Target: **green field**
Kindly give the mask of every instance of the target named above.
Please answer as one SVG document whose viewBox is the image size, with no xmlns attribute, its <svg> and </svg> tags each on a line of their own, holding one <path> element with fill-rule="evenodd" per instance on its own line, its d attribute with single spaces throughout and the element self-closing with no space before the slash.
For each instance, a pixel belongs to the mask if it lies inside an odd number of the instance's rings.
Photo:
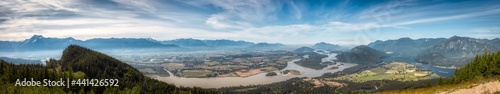
<svg viewBox="0 0 500 94">
<path fill-rule="evenodd" d="M 327 78 L 324 80 L 347 80 L 355 82 L 364 82 L 374 80 L 389 80 L 408 81 L 415 81 L 427 79 L 438 78 L 439 76 L 429 71 L 417 71 L 417 67 L 413 65 L 403 62 L 393 62 L 384 65 L 357 73 L 346 75 L 334 78 Z"/>
</svg>

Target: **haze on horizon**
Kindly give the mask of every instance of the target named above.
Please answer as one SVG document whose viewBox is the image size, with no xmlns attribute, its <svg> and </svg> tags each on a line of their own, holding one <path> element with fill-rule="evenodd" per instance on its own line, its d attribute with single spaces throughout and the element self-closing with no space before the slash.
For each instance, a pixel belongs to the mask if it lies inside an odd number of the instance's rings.
<svg viewBox="0 0 500 94">
<path fill-rule="evenodd" d="M 244 0 L 240 1 L 228 0 L 23 0 L 17 1 L 11 0 L 1 1 L 0 9 L 0 40 L 16 41 L 27 39 L 34 35 L 42 35 L 46 37 L 57 37 L 61 38 L 70 37 L 81 40 L 96 38 L 152 38 L 158 40 L 168 40 L 182 38 L 207 39 L 220 39 L 243 40 L 253 42 L 266 42 L 290 44 L 311 44 L 319 42 L 325 42 L 343 45 L 354 45 L 365 44 L 378 40 L 397 39 L 402 37 L 419 38 L 448 38 L 455 35 L 478 38 L 499 38 L 500 34 L 500 1 L 496 0 L 466 1 L 448 1 L 444 0 L 430 1 L 401 1 L 393 0 L 387 1 L 377 0 L 373 1 L 361 0 L 345 0 L 341 1 L 331 0 L 307 0 L 303 1 L 287 0 Z"/>
</svg>

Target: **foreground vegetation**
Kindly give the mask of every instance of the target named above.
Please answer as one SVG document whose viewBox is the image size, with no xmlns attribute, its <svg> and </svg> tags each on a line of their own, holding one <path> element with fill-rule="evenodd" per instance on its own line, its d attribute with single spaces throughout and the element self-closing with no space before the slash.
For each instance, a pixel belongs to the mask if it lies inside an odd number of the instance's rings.
<svg viewBox="0 0 500 94">
<path fill-rule="evenodd" d="M 16 65 L 0 60 L 0 92 L 10 94 L 25 93 L 29 94 L 50 93 L 87 93 L 91 94 L 98 93 L 118 93 L 122 94 L 167 93 L 217 93 L 217 92 L 210 90 L 198 88 L 191 88 L 177 87 L 174 85 L 159 81 L 145 76 L 136 69 L 127 64 L 123 63 L 116 59 L 98 52 L 76 45 L 71 45 L 64 50 L 61 60 L 49 59 L 46 66 L 26 64 Z M 51 87 L 45 86 L 30 86 L 32 87 L 15 86 L 16 79 L 23 79 L 25 78 L 29 79 L 32 78 L 36 81 L 43 81 L 43 79 L 57 80 L 62 79 L 108 79 L 119 79 L 119 86 L 79 86 L 61 87 L 55 86 Z"/>
<path fill-rule="evenodd" d="M 474 60 L 470 62 L 462 68 L 457 69 L 455 73 L 452 78 L 444 79 L 439 79 L 436 85 L 431 87 L 412 90 L 399 90 L 395 91 L 381 92 L 382 93 L 414 93 L 416 94 L 431 93 L 447 91 L 464 88 L 469 88 L 478 84 L 481 84 L 486 82 L 497 81 L 500 79 L 500 51 L 494 53 L 490 53 L 488 52 L 482 55 L 477 55 Z"/>
</svg>

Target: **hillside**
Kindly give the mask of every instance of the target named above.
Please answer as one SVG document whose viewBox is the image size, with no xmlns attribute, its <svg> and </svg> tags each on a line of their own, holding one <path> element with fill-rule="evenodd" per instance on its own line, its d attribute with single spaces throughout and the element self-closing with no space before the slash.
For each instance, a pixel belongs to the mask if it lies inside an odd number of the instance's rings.
<svg viewBox="0 0 500 94">
<path fill-rule="evenodd" d="M 331 50 L 339 50 L 342 48 L 338 45 L 333 44 L 322 42 L 318 43 L 317 43 L 312 46 L 312 48 L 318 49 Z"/>
<path fill-rule="evenodd" d="M 258 43 L 250 46 L 246 48 L 250 49 L 254 49 L 269 50 L 278 49 L 283 47 L 286 45 L 279 43 L 269 43 L 261 42 L 263 43 Z"/>
<path fill-rule="evenodd" d="M 496 42 L 491 40 L 477 39 L 466 37 L 453 36 L 445 41 L 435 45 L 431 48 L 427 49 L 427 50 L 420 53 L 419 54 L 416 59 L 420 62 L 427 63 L 434 65 L 449 66 L 462 66 L 473 60 L 476 55 L 489 51 L 497 51 L 500 49 L 494 45 L 492 44 L 500 44 L 500 43 L 493 43 Z"/>
<path fill-rule="evenodd" d="M 364 64 L 371 65 L 376 64 L 382 61 L 382 58 L 386 57 L 387 55 L 386 53 L 378 50 L 376 50 L 364 45 L 360 45 L 362 46 L 357 46 L 353 48 L 348 52 L 343 52 L 336 56 L 338 60 L 338 61 L 343 62 L 355 63 L 360 64 Z"/>
<path fill-rule="evenodd" d="M 369 43 L 368 46 L 374 49 L 375 49 L 387 52 L 392 52 L 397 55 L 401 56 L 412 57 L 417 56 L 417 54 L 427 49 L 432 47 L 437 44 L 446 40 L 445 38 L 423 38 L 414 40 L 409 38 L 400 38 L 396 40 L 390 40 L 382 41 L 378 40 L 374 42 Z"/>
<path fill-rule="evenodd" d="M 75 45 L 69 45 L 64 51 L 60 61 L 52 59 L 47 62 L 47 66 L 35 65 L 25 65 L 27 64 L 16 65 L 8 63 L 2 60 L 0 62 L 0 79 L 1 86 L 0 91 L 6 91 L 3 93 L 69 93 L 73 92 L 88 93 L 190 93 L 215 93 L 214 91 L 197 88 L 189 88 L 177 87 L 174 85 L 159 81 L 145 76 L 136 69 L 131 66 L 109 56 L 92 50 L 90 49 Z M 34 80 L 42 81 L 42 79 L 48 79 L 55 80 L 61 78 L 80 79 L 84 78 L 89 79 L 118 79 L 119 83 L 119 86 L 102 86 L 98 87 L 86 86 L 71 86 L 70 88 L 62 87 L 48 87 L 44 86 L 36 87 L 24 87 L 14 86 L 16 79 L 22 79 L 25 78 L 34 78 Z"/>
<path fill-rule="evenodd" d="M 423 88 L 412 90 L 400 90 L 396 91 L 380 92 L 383 93 L 408 93 L 410 92 L 419 94 L 426 93 L 436 93 L 441 92 L 469 94 L 466 92 L 473 93 L 485 93 L 500 92 L 500 87 L 488 87 L 491 86 L 495 86 L 499 85 L 498 80 L 500 77 L 500 51 L 492 53 L 485 53 L 481 55 L 476 55 L 474 59 L 463 67 L 456 70 L 456 71 L 452 78 L 440 79 L 435 85 L 431 87 Z"/>
<path fill-rule="evenodd" d="M 322 63 L 322 58 L 328 57 L 328 55 L 324 55 L 312 52 L 309 53 L 307 53 L 307 58 L 302 58 L 301 60 L 294 62 L 294 63 L 304 67 L 313 69 L 318 70 L 320 70 L 328 66 L 320 63 Z"/>
<path fill-rule="evenodd" d="M 294 50 L 293 51 L 293 52 L 302 53 L 314 52 L 315 49 L 314 49 L 307 47 L 302 47 L 298 48 Z"/>
</svg>

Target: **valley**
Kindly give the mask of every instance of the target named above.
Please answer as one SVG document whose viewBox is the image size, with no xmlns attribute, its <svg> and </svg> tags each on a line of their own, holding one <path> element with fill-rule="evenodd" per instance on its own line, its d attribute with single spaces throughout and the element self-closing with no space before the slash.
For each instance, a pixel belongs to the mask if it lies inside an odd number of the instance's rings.
<svg viewBox="0 0 500 94">
<path fill-rule="evenodd" d="M 286 58 L 275 59 L 279 61 L 282 60 L 285 62 L 284 67 L 278 67 L 266 65 L 266 63 L 269 62 L 277 62 L 275 61 L 271 61 L 261 57 L 256 58 L 252 57 L 252 53 L 246 53 L 245 57 L 249 58 L 258 59 L 258 61 L 267 62 L 265 63 L 257 62 L 252 63 L 255 67 L 248 68 L 245 65 L 239 64 L 239 67 L 234 67 L 234 64 L 229 65 L 225 65 L 220 63 L 209 62 L 205 63 L 207 67 L 199 67 L 194 70 L 190 67 L 185 67 L 184 64 L 186 63 L 169 63 L 147 64 L 145 65 L 157 66 L 164 67 L 166 71 L 170 74 L 174 74 L 173 76 L 162 76 L 155 74 L 147 75 L 149 76 L 168 83 L 172 83 L 176 85 L 183 86 L 194 86 L 208 88 L 216 88 L 236 86 L 245 85 L 251 85 L 268 84 L 283 81 L 297 77 L 317 77 L 322 75 L 325 73 L 331 73 L 341 71 L 344 69 L 356 66 L 356 64 L 339 62 L 335 64 L 325 65 L 325 68 L 320 69 L 316 69 L 310 68 L 296 64 L 297 61 L 299 61 L 309 54 L 319 54 L 317 53 L 296 53 L 290 54 L 293 52 L 282 51 L 288 53 L 283 55 L 292 55 L 290 56 L 283 56 Z M 217 76 L 206 76 L 210 73 L 216 73 L 212 71 L 198 71 L 200 70 L 204 70 L 221 69 L 217 67 L 232 67 L 226 69 L 226 73 L 217 72 Z M 323 61 L 323 62 L 335 60 L 336 53 L 320 53 L 323 54 L 328 54 L 329 57 L 319 58 L 319 61 Z M 248 60 L 241 57 L 243 55 L 227 55 L 233 57 L 238 56 L 237 60 Z M 268 76 L 266 75 L 271 72 L 278 74 L 274 76 Z M 280 57 L 279 54 L 272 54 L 272 57 Z M 257 52 L 259 53 L 252 52 L 256 55 L 261 54 L 267 52 Z M 225 62 L 234 62 L 234 59 L 229 59 Z M 176 71 L 179 73 L 174 73 L 176 70 L 184 70 L 182 71 Z M 328 69 L 333 67 L 337 67 L 334 69 Z M 271 51 L 275 53 L 277 52 Z"/>
<path fill-rule="evenodd" d="M 328 78 L 325 80 L 346 80 L 356 82 L 364 82 L 374 80 L 386 80 L 407 81 L 414 81 L 439 78 L 439 77 L 441 77 L 431 71 L 415 66 L 405 62 L 387 62 L 387 63 L 377 67 L 371 69 L 365 70 L 359 73 L 351 74 L 334 78 Z"/>
<path fill-rule="evenodd" d="M 1 0 L 0 5 L 0 94 L 228 94 L 450 94 L 500 94 L 500 0 Z M 51 81 L 49 85 L 38 86 L 40 82 Z"/>
<path fill-rule="evenodd" d="M 132 66 L 145 76 L 160 81 L 177 86 L 190 87 L 199 87 L 207 89 L 215 89 L 222 92 L 233 93 L 257 92 L 258 91 L 273 92 L 278 88 L 287 88 L 281 85 L 287 85 L 295 83 L 302 83 L 303 86 L 293 88 L 316 90 L 323 91 L 333 89 L 349 92 L 376 92 L 381 91 L 425 87 L 433 83 L 437 83 L 440 78 L 450 78 L 455 72 L 455 68 L 461 64 L 445 66 L 434 63 L 424 62 L 421 61 L 422 55 L 415 57 L 410 56 L 406 53 L 390 52 L 383 51 L 367 46 L 363 45 L 352 47 L 349 51 L 336 45 L 325 43 L 319 43 L 312 46 L 293 46 L 276 43 L 261 43 L 253 44 L 249 42 L 236 42 L 229 40 L 210 40 L 198 41 L 195 39 L 183 39 L 173 41 L 164 41 L 159 43 L 175 43 L 172 45 L 180 45 L 176 51 L 162 50 L 153 49 L 142 46 L 136 46 L 142 49 L 133 51 L 139 48 L 133 48 L 123 47 L 119 49 L 111 50 L 103 49 L 99 47 L 96 51 L 102 51 L 109 54 L 120 61 Z M 34 62 L 34 64 L 46 64 L 36 62 L 49 57 L 38 57 L 16 58 L 2 57 L 11 62 L 18 64 Z M 213 47 L 217 44 L 209 44 L 215 41 L 224 41 L 230 43 L 242 43 L 238 46 L 219 45 L 219 47 Z M 111 39 L 114 41 L 137 41 L 133 39 Z M 318 48 L 332 47 L 335 49 L 320 49 Z M 384 41 L 379 41 L 377 45 L 383 45 Z M 452 53 L 447 55 L 451 58 L 455 58 Z M 42 40 L 45 38 L 38 36 L 37 40 Z M 50 40 L 58 40 L 53 38 L 47 38 Z M 411 39 L 405 39 L 405 41 L 411 41 Z M 187 41 L 192 43 L 182 43 Z M 400 87 L 395 87 L 399 85 L 403 85 Z M 105 39 L 100 40 L 111 41 Z"/>
</svg>

